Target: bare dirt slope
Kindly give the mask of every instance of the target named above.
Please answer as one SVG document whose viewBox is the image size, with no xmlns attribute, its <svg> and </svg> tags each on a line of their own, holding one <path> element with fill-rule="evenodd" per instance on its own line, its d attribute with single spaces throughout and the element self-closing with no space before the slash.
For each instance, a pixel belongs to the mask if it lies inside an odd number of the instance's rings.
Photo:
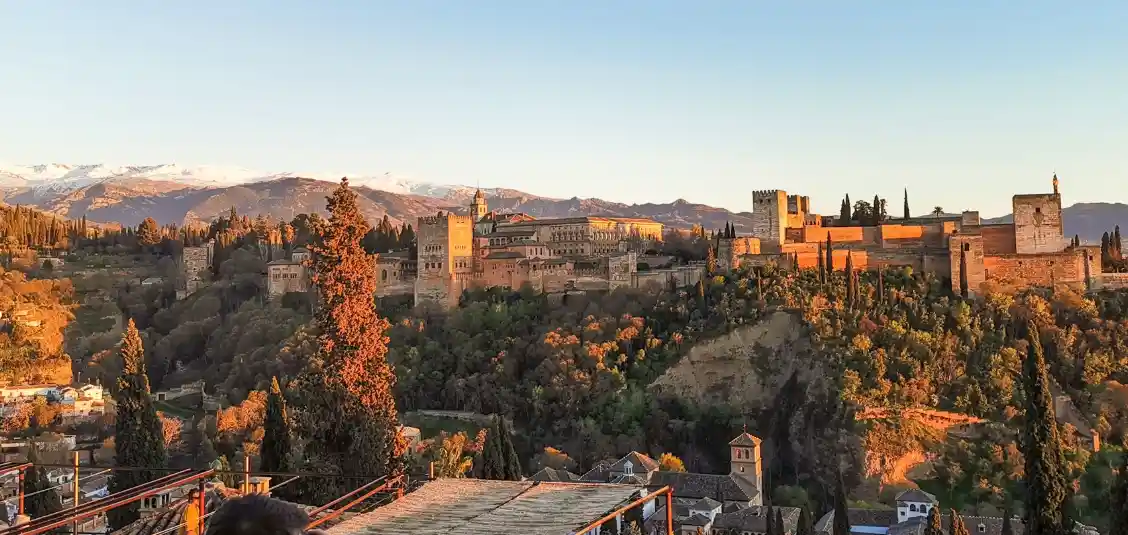
<svg viewBox="0 0 1128 535">
<path fill-rule="evenodd" d="M 706 405 L 726 404 L 756 407 L 770 402 L 781 384 L 798 366 L 801 379 L 814 372 L 810 362 L 810 340 L 800 317 L 790 312 L 776 311 L 754 325 L 742 327 L 728 334 L 696 345 L 679 363 L 668 370 L 650 386 L 655 390 Z"/>
</svg>

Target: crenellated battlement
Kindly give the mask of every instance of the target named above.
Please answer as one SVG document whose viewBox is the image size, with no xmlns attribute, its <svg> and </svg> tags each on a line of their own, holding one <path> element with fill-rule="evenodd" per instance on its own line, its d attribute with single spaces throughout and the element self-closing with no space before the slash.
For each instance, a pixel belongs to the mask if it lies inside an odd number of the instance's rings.
<svg viewBox="0 0 1128 535">
<path fill-rule="evenodd" d="M 457 223 L 473 224 L 473 218 L 470 216 L 463 216 L 448 212 L 444 213 L 440 212 L 441 213 L 434 216 L 422 216 L 417 219 L 420 226 L 425 225 L 444 225 L 450 223 L 459 224 Z"/>
<path fill-rule="evenodd" d="M 782 192 L 782 194 L 786 195 L 786 191 L 775 189 L 771 190 L 753 190 L 753 200 L 767 199 L 771 199 L 778 198 Z"/>
</svg>

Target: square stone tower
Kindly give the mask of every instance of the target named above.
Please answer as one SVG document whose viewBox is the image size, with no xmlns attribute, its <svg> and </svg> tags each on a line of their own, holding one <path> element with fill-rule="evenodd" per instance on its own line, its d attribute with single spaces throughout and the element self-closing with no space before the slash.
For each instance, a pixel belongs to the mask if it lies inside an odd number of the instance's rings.
<svg viewBox="0 0 1128 535">
<path fill-rule="evenodd" d="M 1059 182 L 1055 173 L 1053 180 L 1053 193 L 1016 195 L 1012 198 L 1016 249 L 1017 254 L 1031 254 L 1061 252 L 1069 245 L 1064 235 L 1061 196 L 1059 192 Z"/>
<path fill-rule="evenodd" d="M 788 196 L 785 190 L 762 190 L 753 192 L 754 206 L 752 216 L 752 235 L 759 239 L 762 249 L 766 252 L 778 252 L 784 242 L 786 233 L 788 212 Z"/>
<path fill-rule="evenodd" d="M 474 227 L 472 217 L 439 212 L 439 215 L 419 218 L 416 232 L 418 249 L 417 276 L 415 290 L 415 303 L 434 302 L 446 307 L 455 306 L 463 289 L 468 285 L 473 273 L 474 260 L 473 231 Z"/>
</svg>

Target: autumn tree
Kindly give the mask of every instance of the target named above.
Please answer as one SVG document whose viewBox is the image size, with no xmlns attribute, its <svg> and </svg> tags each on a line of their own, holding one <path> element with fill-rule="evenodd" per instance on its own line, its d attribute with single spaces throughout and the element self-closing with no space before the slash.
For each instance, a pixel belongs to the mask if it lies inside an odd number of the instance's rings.
<svg viewBox="0 0 1128 535">
<path fill-rule="evenodd" d="M 687 472 L 683 461 L 676 456 L 670 453 L 663 453 L 659 458 L 659 468 L 661 471 L 672 472 Z"/>
<path fill-rule="evenodd" d="M 150 247 L 159 244 L 162 240 L 161 231 L 158 225 L 154 219 L 147 216 L 139 226 L 137 232 L 137 240 L 140 245 Z"/>
<path fill-rule="evenodd" d="M 319 331 L 316 357 L 301 377 L 302 392 L 306 396 L 305 431 L 310 441 L 304 453 L 312 468 L 321 472 L 373 475 L 394 475 L 403 472 L 402 456 L 408 446 L 398 430 L 398 418 L 393 391 L 396 377 L 386 360 L 388 322 L 376 314 L 374 299 L 376 284 L 374 258 L 363 250 L 362 241 L 370 227 L 359 211 L 356 193 L 349 188 L 348 179 L 342 179 L 341 184 L 327 200 L 329 219 L 312 245 L 313 261 L 313 282 L 320 300 L 314 321 Z M 319 496 L 340 495 L 348 481 L 327 479 L 312 490 Z"/>
<path fill-rule="evenodd" d="M 262 470 L 268 472 L 289 472 L 292 447 L 288 413 L 285 400 L 276 376 L 273 378 L 267 401 L 264 419 L 264 432 L 261 450 L 260 465 Z"/>
<path fill-rule="evenodd" d="M 115 429 L 115 462 L 116 466 L 139 468 L 164 468 L 167 462 L 162 424 L 152 404 L 148 378 L 145 371 L 144 350 L 139 332 L 131 318 L 123 336 L 120 349 L 122 371 L 117 381 L 115 397 L 116 408 Z M 110 482 L 110 493 L 119 492 L 159 477 L 160 472 L 143 470 L 121 470 L 114 472 Z M 112 509 L 108 515 L 111 526 L 115 531 L 138 519 L 138 507 L 134 505 Z"/>
<path fill-rule="evenodd" d="M 707 250 L 706 261 L 706 273 L 711 275 L 716 272 L 717 268 L 717 264 L 715 252 L 714 247 L 709 246 Z"/>
<path fill-rule="evenodd" d="M 429 448 L 429 455 L 434 463 L 434 476 L 444 478 L 463 478 L 473 467 L 473 457 L 466 454 L 469 450 L 469 439 L 463 431 L 450 435 L 442 431 L 439 436 L 434 439 Z"/>
<path fill-rule="evenodd" d="M 1065 462 L 1055 416 L 1050 382 L 1037 325 L 1032 320 L 1028 327 L 1028 349 L 1024 365 L 1025 415 L 1023 444 L 1025 461 L 1026 507 L 1025 533 L 1029 535 L 1058 535 L 1062 530 L 1062 509 L 1066 495 L 1066 482 Z"/>
</svg>

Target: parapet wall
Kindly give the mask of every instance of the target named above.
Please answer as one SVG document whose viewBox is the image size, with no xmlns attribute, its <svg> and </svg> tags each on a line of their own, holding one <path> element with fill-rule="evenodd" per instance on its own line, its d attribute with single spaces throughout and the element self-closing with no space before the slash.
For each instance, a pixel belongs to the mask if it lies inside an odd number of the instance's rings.
<svg viewBox="0 0 1128 535">
<path fill-rule="evenodd" d="M 1107 290 L 1128 289 L 1128 273 L 1100 273 L 1093 276 L 1093 290 Z"/>
</svg>

